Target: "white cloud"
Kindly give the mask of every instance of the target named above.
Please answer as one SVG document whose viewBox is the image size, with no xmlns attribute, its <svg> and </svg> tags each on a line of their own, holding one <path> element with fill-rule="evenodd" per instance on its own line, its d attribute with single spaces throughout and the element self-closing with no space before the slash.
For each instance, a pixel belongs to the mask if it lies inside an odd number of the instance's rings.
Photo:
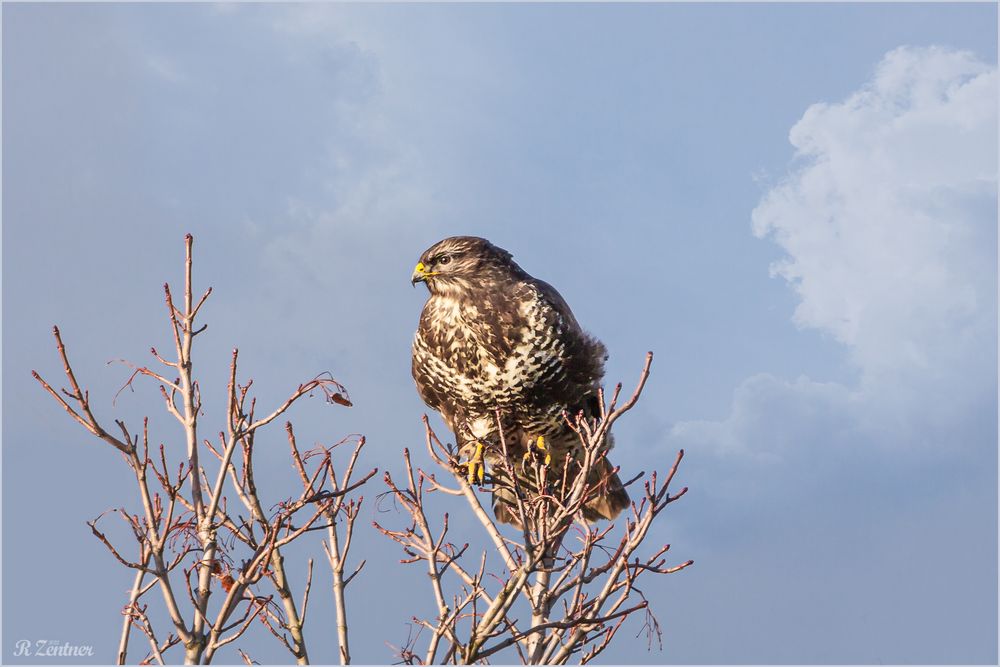
<svg viewBox="0 0 1000 667">
<path fill-rule="evenodd" d="M 869 83 L 840 103 L 812 105 L 790 132 L 797 163 L 784 182 L 769 191 L 752 214 L 754 234 L 777 242 L 788 256 L 771 267 L 773 274 L 785 278 L 801 298 L 793 319 L 800 327 L 821 330 L 846 346 L 862 377 L 858 386 L 851 388 L 799 379 L 792 383 L 766 375 L 748 379 L 736 390 L 732 414 L 722 422 L 687 422 L 674 426 L 674 438 L 710 441 L 720 451 L 779 452 L 803 440 L 830 440 L 830 430 L 858 430 L 876 441 L 912 443 L 930 426 L 938 436 L 995 401 L 996 379 L 997 71 L 968 53 L 937 48 L 902 48 L 887 53 Z"/>
</svg>

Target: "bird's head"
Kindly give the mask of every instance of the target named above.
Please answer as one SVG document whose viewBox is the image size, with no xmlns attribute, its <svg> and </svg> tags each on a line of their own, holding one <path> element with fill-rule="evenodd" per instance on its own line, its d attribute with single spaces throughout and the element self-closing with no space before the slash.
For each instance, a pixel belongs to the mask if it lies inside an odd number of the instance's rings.
<svg viewBox="0 0 1000 667">
<path fill-rule="evenodd" d="M 513 261 L 510 253 L 482 238 L 469 236 L 457 236 L 447 238 L 433 245 L 422 253 L 411 277 L 411 283 L 423 282 L 432 294 L 456 293 L 489 283 L 494 283 L 514 272 L 520 274 L 521 270 Z"/>
</svg>

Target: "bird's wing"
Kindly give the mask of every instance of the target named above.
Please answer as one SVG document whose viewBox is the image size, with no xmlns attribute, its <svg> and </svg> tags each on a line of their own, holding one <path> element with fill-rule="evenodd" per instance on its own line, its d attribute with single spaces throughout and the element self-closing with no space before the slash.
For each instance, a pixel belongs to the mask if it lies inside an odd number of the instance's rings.
<svg viewBox="0 0 1000 667">
<path fill-rule="evenodd" d="M 532 283 L 544 305 L 540 311 L 547 327 L 551 327 L 554 336 L 558 337 L 563 346 L 562 356 L 565 370 L 577 385 L 591 385 L 599 382 L 603 376 L 607 352 L 603 343 L 585 332 L 579 324 L 567 302 L 555 288 L 542 280 L 533 280 Z"/>
</svg>

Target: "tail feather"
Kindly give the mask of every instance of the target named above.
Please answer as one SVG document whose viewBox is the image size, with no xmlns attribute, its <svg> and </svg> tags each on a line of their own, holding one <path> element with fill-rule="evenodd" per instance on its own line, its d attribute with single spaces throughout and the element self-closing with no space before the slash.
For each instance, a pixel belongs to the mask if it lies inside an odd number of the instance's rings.
<svg viewBox="0 0 1000 667">
<path fill-rule="evenodd" d="M 595 498 L 585 505 L 583 511 L 585 520 L 592 522 L 602 519 L 612 520 L 630 505 L 630 499 L 617 473 L 607 458 L 602 458 L 600 462 L 591 473 L 588 483 L 595 486 L 603 485 L 599 493 Z"/>
<path fill-rule="evenodd" d="M 620 478 L 606 458 L 602 458 L 590 473 L 588 484 L 593 488 L 598 489 L 598 493 L 583 507 L 583 518 L 590 523 L 603 519 L 610 520 L 618 516 L 631 502 Z M 492 471 L 494 476 L 492 503 L 494 515 L 499 522 L 522 528 L 518 515 L 517 502 L 512 485 L 504 479 L 499 467 L 495 466 Z M 534 480 L 528 477 L 518 475 L 518 482 L 524 493 L 530 494 L 539 492 L 534 487 Z"/>
</svg>

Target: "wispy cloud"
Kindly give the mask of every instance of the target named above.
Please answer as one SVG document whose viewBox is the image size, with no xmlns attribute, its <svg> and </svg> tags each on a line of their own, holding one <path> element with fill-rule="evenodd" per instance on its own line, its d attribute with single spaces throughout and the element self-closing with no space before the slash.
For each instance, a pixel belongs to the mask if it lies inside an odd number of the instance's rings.
<svg viewBox="0 0 1000 667">
<path fill-rule="evenodd" d="M 147 67 L 157 76 L 170 83 L 180 83 L 186 81 L 188 77 L 178 68 L 176 63 L 170 59 L 161 55 L 149 55 L 146 60 Z"/>
</svg>

